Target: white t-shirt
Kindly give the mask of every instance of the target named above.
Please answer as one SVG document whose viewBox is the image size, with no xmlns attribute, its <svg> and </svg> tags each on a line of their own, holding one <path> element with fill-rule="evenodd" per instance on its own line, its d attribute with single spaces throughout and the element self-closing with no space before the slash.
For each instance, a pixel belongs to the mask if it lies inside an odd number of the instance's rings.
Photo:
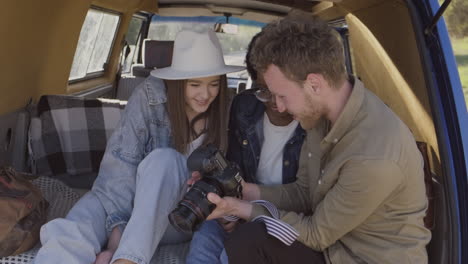
<svg viewBox="0 0 468 264">
<path fill-rule="evenodd" d="M 288 140 L 293 136 L 294 132 L 298 125 L 298 121 L 294 120 L 286 126 L 276 126 L 271 123 L 265 111 L 263 119 L 263 126 L 264 140 L 262 146 L 259 164 L 257 171 L 257 178 L 260 183 L 265 185 L 282 184 L 283 153 L 284 147 Z"/>
<path fill-rule="evenodd" d="M 190 156 L 191 153 L 197 148 L 202 145 L 203 142 L 206 136 L 206 133 L 203 133 L 197 138 L 188 144 L 187 147 L 185 154 L 186 157 Z"/>
</svg>

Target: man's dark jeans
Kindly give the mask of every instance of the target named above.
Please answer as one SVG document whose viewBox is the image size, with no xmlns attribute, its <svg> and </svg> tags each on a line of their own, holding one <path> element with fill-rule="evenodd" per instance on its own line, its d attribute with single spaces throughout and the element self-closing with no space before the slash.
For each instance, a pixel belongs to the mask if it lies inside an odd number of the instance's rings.
<svg viewBox="0 0 468 264">
<path fill-rule="evenodd" d="M 297 241 L 289 246 L 285 245 L 279 240 L 272 236 L 267 234 L 266 229 L 263 223 L 255 222 L 251 222 L 242 225 L 230 234 L 224 244 L 228 258 L 230 264 L 250 264 L 269 263 L 273 264 L 288 263 L 292 263 L 325 264 L 323 253 L 314 250 Z"/>
</svg>

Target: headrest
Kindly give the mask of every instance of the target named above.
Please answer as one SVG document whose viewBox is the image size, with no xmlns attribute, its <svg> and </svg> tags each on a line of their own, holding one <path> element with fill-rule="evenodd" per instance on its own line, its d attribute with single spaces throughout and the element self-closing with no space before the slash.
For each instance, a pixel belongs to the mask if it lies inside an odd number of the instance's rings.
<svg viewBox="0 0 468 264">
<path fill-rule="evenodd" d="M 143 45 L 143 49 L 144 53 L 143 60 L 144 67 L 152 69 L 157 68 L 162 68 L 170 66 L 172 61 L 172 57 L 173 51 L 174 41 L 163 41 L 157 40 L 145 39 Z"/>
</svg>

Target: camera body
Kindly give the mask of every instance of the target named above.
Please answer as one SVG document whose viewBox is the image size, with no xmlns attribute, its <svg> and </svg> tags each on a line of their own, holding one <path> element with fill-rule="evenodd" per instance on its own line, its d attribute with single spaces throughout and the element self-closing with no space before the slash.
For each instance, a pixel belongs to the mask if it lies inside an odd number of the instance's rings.
<svg viewBox="0 0 468 264">
<path fill-rule="evenodd" d="M 177 206 L 169 215 L 170 222 L 178 231 L 190 234 L 199 227 L 199 226 L 214 209 L 215 205 L 210 202 L 207 198 L 208 193 L 212 192 L 222 197 L 226 196 L 241 197 L 242 193 L 242 189 L 241 182 L 243 178 L 240 170 L 237 165 L 226 160 L 220 151 L 213 145 L 213 144 L 209 144 L 198 148 L 187 158 L 187 164 L 189 171 L 200 171 L 202 178 L 194 184 L 184 196 Z"/>
</svg>

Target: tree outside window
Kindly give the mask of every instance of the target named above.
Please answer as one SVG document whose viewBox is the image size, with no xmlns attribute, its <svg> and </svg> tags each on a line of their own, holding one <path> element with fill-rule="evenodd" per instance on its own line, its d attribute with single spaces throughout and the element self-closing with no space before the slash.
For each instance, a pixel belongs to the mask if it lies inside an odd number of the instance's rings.
<svg viewBox="0 0 468 264">
<path fill-rule="evenodd" d="M 444 15 L 446 21 L 452 44 L 458 68 L 466 103 L 468 110 L 468 0 L 453 0 L 446 11 Z"/>
</svg>

